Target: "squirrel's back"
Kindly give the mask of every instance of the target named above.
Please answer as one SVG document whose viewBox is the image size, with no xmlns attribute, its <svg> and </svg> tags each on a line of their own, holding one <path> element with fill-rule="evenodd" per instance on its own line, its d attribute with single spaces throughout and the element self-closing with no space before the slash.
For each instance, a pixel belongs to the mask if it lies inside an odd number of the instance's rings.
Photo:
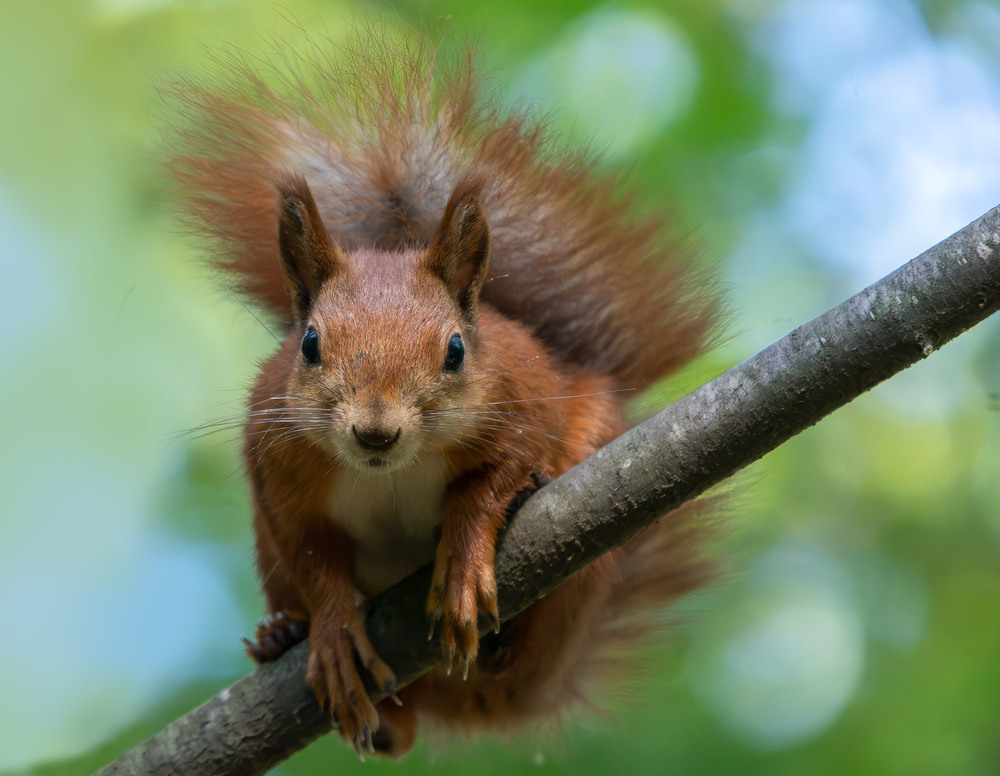
<svg viewBox="0 0 1000 776">
<path fill-rule="evenodd" d="M 434 235 L 450 196 L 459 186 L 477 195 L 491 225 L 493 259 L 482 298 L 511 318 L 525 322 L 563 360 L 613 376 L 620 386 L 642 388 L 687 362 L 702 349 L 713 322 L 713 302 L 690 269 L 691 260 L 670 241 L 660 218 L 635 218 L 631 202 L 614 177 L 594 170 L 591 156 L 560 150 L 541 123 L 484 95 L 468 46 L 448 57 L 443 46 L 400 42 L 368 31 L 347 45 L 298 57 L 282 52 L 280 65 L 262 72 L 241 58 L 225 63 L 226 78 L 209 87 L 182 83 L 176 91 L 184 111 L 170 168 L 181 185 L 189 220 L 218 241 L 217 264 L 232 274 L 235 286 L 286 322 L 292 317 L 277 253 L 277 197 L 273 178 L 290 168 L 303 176 L 314 194 L 325 228 L 340 247 L 426 245 Z"/>
</svg>

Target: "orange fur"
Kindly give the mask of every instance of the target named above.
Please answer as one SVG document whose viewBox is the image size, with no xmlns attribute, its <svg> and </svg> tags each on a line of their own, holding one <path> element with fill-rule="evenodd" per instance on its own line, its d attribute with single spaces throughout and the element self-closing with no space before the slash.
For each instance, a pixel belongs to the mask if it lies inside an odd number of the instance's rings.
<svg viewBox="0 0 1000 776">
<path fill-rule="evenodd" d="M 562 712 L 583 696 L 583 686 L 608 649 L 636 637 L 636 612 L 676 598 L 706 580 L 692 508 L 680 510 L 585 570 L 480 644 L 475 625 L 480 614 L 498 621 L 493 552 L 509 508 L 542 477 L 556 477 L 625 430 L 619 387 L 644 387 L 698 353 L 712 324 L 712 304 L 665 241 L 660 221 L 635 219 L 615 180 L 594 174 L 585 155 L 558 154 L 539 125 L 482 97 L 468 54 L 448 65 L 439 51 L 370 37 L 333 57 L 297 62 L 270 83 L 246 64 L 234 63 L 224 86 L 182 85 L 177 93 L 188 115 L 171 164 L 193 223 L 216 242 L 217 262 L 245 292 L 288 326 L 283 346 L 263 365 L 249 402 L 244 454 L 253 492 L 257 563 L 272 620 L 262 625 L 251 653 L 264 660 L 281 651 L 283 622 L 309 620 L 308 679 L 354 746 L 400 755 L 413 744 L 417 716 L 459 729 L 507 729 Z M 361 602 L 432 560 L 435 566 L 426 611 L 441 633 L 444 665 L 377 708 L 366 697 L 354 658 L 393 697 L 395 677 L 367 641 Z"/>
</svg>

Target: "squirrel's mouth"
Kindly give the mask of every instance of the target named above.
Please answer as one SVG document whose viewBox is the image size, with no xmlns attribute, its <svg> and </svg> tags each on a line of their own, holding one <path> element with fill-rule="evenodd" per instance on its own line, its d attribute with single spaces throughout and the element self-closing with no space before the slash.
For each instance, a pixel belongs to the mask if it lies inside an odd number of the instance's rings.
<svg viewBox="0 0 1000 776">
<path fill-rule="evenodd" d="M 356 445 L 343 446 L 335 443 L 336 457 L 356 470 L 364 474 L 378 476 L 395 471 L 406 466 L 411 460 L 410 450 L 394 447 L 387 451 L 362 450 Z"/>
</svg>

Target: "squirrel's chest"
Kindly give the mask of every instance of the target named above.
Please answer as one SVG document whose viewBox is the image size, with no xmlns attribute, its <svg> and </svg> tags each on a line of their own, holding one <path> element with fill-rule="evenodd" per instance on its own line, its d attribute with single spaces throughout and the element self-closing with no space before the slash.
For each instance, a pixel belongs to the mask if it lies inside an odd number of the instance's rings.
<svg viewBox="0 0 1000 776">
<path fill-rule="evenodd" d="M 355 582 L 362 593 L 371 596 L 391 586 L 420 567 L 433 561 L 441 521 L 447 484 L 444 460 L 432 460 L 393 472 L 370 474 L 344 469 L 335 475 L 329 502 L 330 518 L 351 538 L 355 560 Z"/>
</svg>

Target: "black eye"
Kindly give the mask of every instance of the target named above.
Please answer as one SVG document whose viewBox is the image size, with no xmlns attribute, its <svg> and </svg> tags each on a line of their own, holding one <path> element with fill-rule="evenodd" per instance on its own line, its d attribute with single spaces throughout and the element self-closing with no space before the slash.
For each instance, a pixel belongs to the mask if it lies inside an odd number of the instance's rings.
<svg viewBox="0 0 1000 776">
<path fill-rule="evenodd" d="M 452 373 L 457 372 L 461 369 L 465 355 L 465 348 L 461 336 L 456 333 L 450 339 L 448 343 L 445 361 L 444 360 L 443 371 Z"/>
<path fill-rule="evenodd" d="M 311 365 L 315 365 L 320 362 L 319 339 L 318 333 L 314 327 L 310 325 L 301 342 L 301 349 L 305 362 Z"/>
</svg>

